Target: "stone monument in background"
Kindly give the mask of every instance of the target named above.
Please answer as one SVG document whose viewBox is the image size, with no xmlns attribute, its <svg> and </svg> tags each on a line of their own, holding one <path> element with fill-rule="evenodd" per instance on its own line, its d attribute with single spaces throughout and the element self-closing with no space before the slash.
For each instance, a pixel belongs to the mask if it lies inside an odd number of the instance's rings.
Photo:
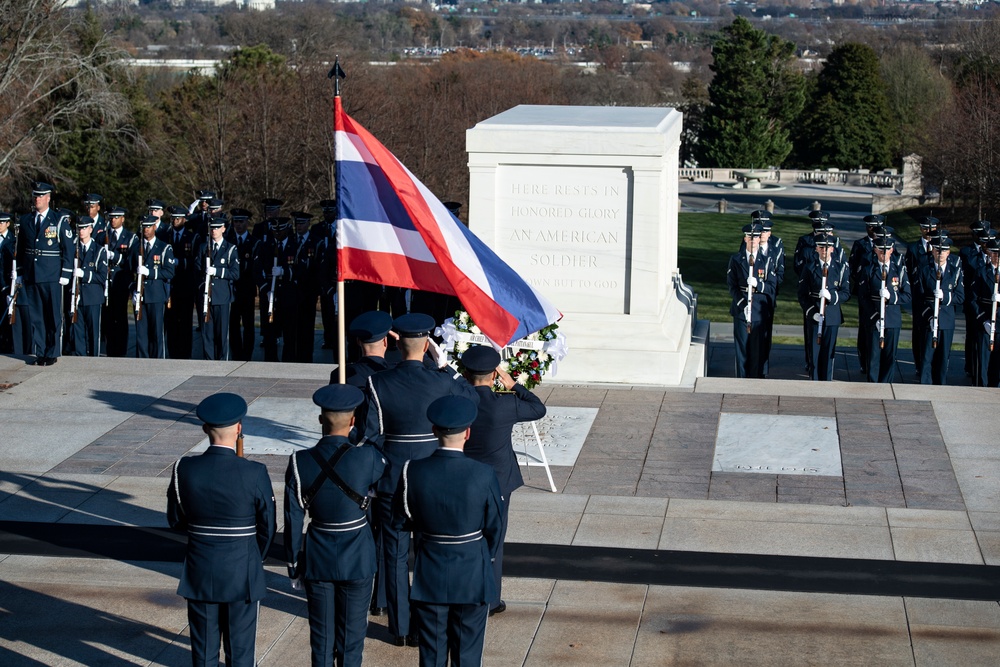
<svg viewBox="0 0 1000 667">
<path fill-rule="evenodd" d="M 687 378 L 704 375 L 704 345 L 692 346 L 693 295 L 682 282 L 677 266 L 678 155 L 682 122 L 682 114 L 671 108 L 577 107 L 521 105 L 486 120 L 467 131 L 470 174 L 469 228 L 524 278 L 553 301 L 565 316 L 559 325 L 568 338 L 571 353 L 558 367 L 557 381 L 651 384 L 680 384 L 688 366 Z"/>
</svg>

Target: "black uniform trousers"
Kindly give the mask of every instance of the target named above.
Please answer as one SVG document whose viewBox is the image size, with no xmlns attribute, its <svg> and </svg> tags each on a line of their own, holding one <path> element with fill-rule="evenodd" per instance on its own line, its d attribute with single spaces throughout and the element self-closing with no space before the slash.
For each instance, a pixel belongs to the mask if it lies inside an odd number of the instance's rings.
<svg viewBox="0 0 1000 667">
<path fill-rule="evenodd" d="M 100 323 L 103 304 L 77 307 L 77 321 L 72 324 L 72 334 L 74 338 L 73 355 L 78 356 L 90 356 L 95 357 L 100 355 Z"/>
<path fill-rule="evenodd" d="M 233 360 L 248 361 L 252 360 L 255 342 L 255 302 L 253 298 L 245 298 L 239 298 L 231 304 L 229 340 L 231 356 Z"/>
<path fill-rule="evenodd" d="M 135 321 L 136 333 L 136 358 L 148 358 L 161 359 L 166 358 L 166 351 L 164 337 L 164 325 L 165 303 L 142 303 L 141 318 Z"/>
<path fill-rule="evenodd" d="M 105 324 L 105 333 L 107 341 L 106 352 L 109 357 L 125 357 L 128 350 L 128 332 L 129 328 L 128 313 L 129 291 L 112 287 L 109 292 L 108 305 L 104 307 L 102 319 Z"/>
<path fill-rule="evenodd" d="M 187 600 L 192 652 L 192 667 L 218 667 L 220 638 L 226 658 L 226 667 L 255 667 L 255 643 L 259 606 L 258 602 L 245 602 L 217 603 Z"/>
<path fill-rule="evenodd" d="M 167 344 L 170 358 L 177 359 L 192 359 L 193 331 L 194 296 L 188 287 L 184 289 L 172 289 L 170 297 L 170 307 L 165 314 L 165 325 Z"/>
<path fill-rule="evenodd" d="M 0 321 L 0 354 L 11 354 L 14 350 L 13 335 L 13 331 L 6 308 L 4 308 Z"/>
<path fill-rule="evenodd" d="M 1000 341 L 994 338 L 994 348 L 991 353 L 989 336 L 982 329 L 982 325 L 977 323 L 975 328 L 979 329 L 977 347 L 979 352 L 978 369 L 978 374 L 983 383 L 978 386 L 993 387 L 1000 387 Z"/>
<path fill-rule="evenodd" d="M 32 326 L 32 336 L 33 346 L 41 358 L 55 359 L 61 355 L 62 305 L 63 286 L 56 282 L 44 282 L 24 285 L 30 319 Z"/>
<path fill-rule="evenodd" d="M 869 342 L 874 328 L 870 323 L 864 321 L 864 316 L 859 309 L 859 315 L 858 332 L 856 345 L 861 373 L 867 375 L 868 369 L 867 365 L 870 354 Z"/>
<path fill-rule="evenodd" d="M 25 291 L 21 291 L 15 306 L 15 322 L 12 326 L 12 338 L 14 354 L 19 355 L 34 355 L 38 353 L 33 344 L 32 328 L 30 316 L 30 311 L 26 303 Z"/>
<path fill-rule="evenodd" d="M 408 562 L 410 547 L 410 532 L 393 528 L 393 501 L 391 497 L 376 497 L 374 504 L 380 525 L 383 549 L 379 554 L 381 558 L 378 564 L 379 577 L 384 578 L 388 617 L 388 628 L 391 635 L 396 636 L 411 635 Z M 414 539 L 419 539 L 415 534 Z"/>
<path fill-rule="evenodd" d="M 229 334 L 231 303 L 222 304 L 209 306 L 210 316 L 209 322 L 202 322 L 201 332 L 203 347 L 203 358 L 207 360 L 229 360 Z"/>
<path fill-rule="evenodd" d="M 811 380 L 832 381 L 835 365 L 836 346 L 839 329 L 839 325 L 824 325 L 822 339 L 818 340 L 818 324 L 811 316 L 806 318 L 804 331 L 806 339 L 805 346 L 810 352 L 814 365 L 810 371 Z"/>
<path fill-rule="evenodd" d="M 420 667 L 446 667 L 450 664 L 455 667 L 481 666 L 488 611 L 487 604 L 436 604 L 414 601 L 414 612 L 420 649 L 419 660 Z"/>
<path fill-rule="evenodd" d="M 736 378 L 763 378 L 764 363 L 766 359 L 765 354 L 766 338 L 766 325 L 761 322 L 754 323 L 748 334 L 746 322 L 734 321 L 734 331 Z"/>
<path fill-rule="evenodd" d="M 895 370 L 896 356 L 900 331 L 897 327 L 886 327 L 884 331 L 884 346 L 880 348 L 878 326 L 870 326 L 866 342 L 868 353 L 866 378 L 868 382 L 887 383 L 892 382 Z"/>
<path fill-rule="evenodd" d="M 919 376 L 921 384 L 947 385 L 947 377 L 950 361 L 950 354 L 954 333 L 954 329 L 939 329 L 938 334 L 937 347 L 934 346 L 932 333 L 919 327 L 914 328 L 923 332 L 920 338 L 923 343 L 923 365 Z"/>
<path fill-rule="evenodd" d="M 297 320 L 294 334 L 295 338 L 293 358 L 285 360 L 301 363 L 312 363 L 314 348 L 317 295 L 313 293 L 299 295 L 295 316 Z M 286 350 L 289 342 L 286 340 Z"/>
<path fill-rule="evenodd" d="M 311 667 L 334 667 L 336 654 L 338 667 L 360 667 L 368 624 L 368 608 L 372 590 L 373 576 L 361 579 L 348 581 L 304 581 L 307 594 L 310 631 Z M 343 623 L 338 624 L 336 619 L 343 619 Z"/>
<path fill-rule="evenodd" d="M 492 567 L 497 594 L 495 599 L 488 606 L 489 609 L 497 608 L 502 600 L 502 569 L 504 550 L 504 545 L 508 524 L 510 499 L 508 496 L 501 505 L 501 532 L 499 545 L 495 556 L 492 563 Z"/>
<path fill-rule="evenodd" d="M 387 607 L 385 576 L 383 575 L 382 564 L 378 562 L 378 569 L 376 573 L 372 593 L 371 606 L 383 609 Z M 376 554 L 383 554 L 382 535 L 382 526 L 378 514 L 372 505 L 368 511 L 368 520 L 373 536 Z"/>
</svg>

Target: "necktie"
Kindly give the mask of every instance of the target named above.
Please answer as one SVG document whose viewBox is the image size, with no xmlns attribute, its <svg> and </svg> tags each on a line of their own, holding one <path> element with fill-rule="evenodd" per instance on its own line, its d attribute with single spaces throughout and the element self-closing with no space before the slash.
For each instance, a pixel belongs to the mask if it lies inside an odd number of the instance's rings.
<svg viewBox="0 0 1000 667">
<path fill-rule="evenodd" d="M 145 245 L 144 253 L 147 255 L 151 252 L 151 242 L 147 241 Z"/>
</svg>

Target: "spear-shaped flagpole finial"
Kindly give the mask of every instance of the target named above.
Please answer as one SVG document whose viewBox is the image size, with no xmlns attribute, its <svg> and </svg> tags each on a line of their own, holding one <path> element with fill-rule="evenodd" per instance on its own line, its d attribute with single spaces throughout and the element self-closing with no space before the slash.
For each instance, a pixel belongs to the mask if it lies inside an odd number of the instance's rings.
<svg viewBox="0 0 1000 667">
<path fill-rule="evenodd" d="M 336 96 L 340 96 L 340 79 L 346 78 L 346 75 L 339 63 L 339 55 L 337 55 L 333 66 L 328 73 L 328 78 L 333 79 L 334 81 L 334 91 Z"/>
</svg>

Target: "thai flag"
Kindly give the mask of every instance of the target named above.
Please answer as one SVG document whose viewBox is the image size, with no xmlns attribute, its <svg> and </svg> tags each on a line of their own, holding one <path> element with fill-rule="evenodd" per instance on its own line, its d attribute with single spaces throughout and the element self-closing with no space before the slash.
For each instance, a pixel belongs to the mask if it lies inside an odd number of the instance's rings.
<svg viewBox="0 0 1000 667">
<path fill-rule="evenodd" d="M 484 334 L 501 347 L 557 321 L 562 314 L 464 226 L 403 164 L 367 131 L 343 111 L 340 98 L 335 97 L 335 111 L 338 224 L 338 263 L 341 280 L 356 279 L 386 285 L 456 295 Z"/>
</svg>

